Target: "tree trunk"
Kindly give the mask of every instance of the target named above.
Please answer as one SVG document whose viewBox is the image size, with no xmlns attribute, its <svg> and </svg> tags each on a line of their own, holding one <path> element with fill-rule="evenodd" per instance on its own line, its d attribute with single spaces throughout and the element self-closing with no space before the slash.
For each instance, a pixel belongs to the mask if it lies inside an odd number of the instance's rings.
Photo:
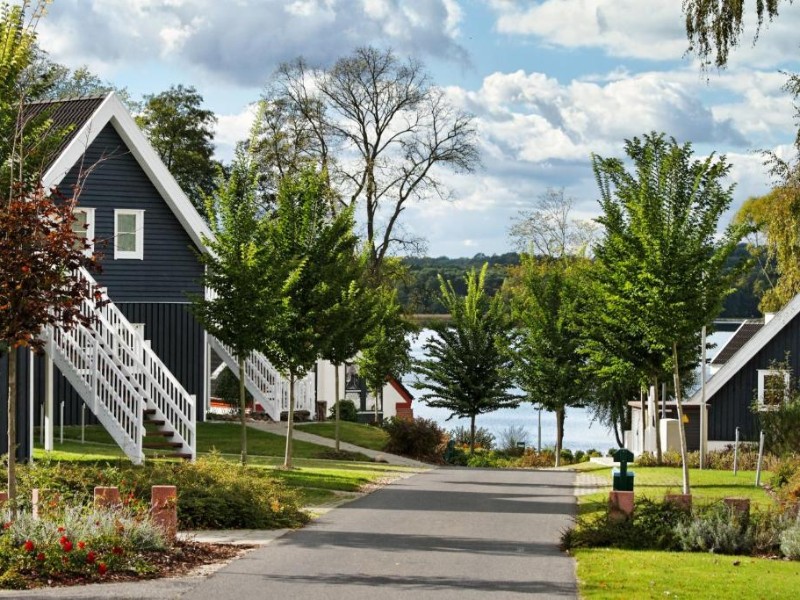
<svg viewBox="0 0 800 600">
<path fill-rule="evenodd" d="M 475 437 L 476 429 L 475 424 L 476 416 L 471 414 L 470 429 L 470 455 L 474 455 L 475 443 Z"/>
<path fill-rule="evenodd" d="M 7 407 L 7 418 L 8 422 L 7 431 L 8 461 L 8 502 L 10 509 L 12 518 L 16 516 L 16 418 L 17 390 L 17 350 L 11 346 L 8 351 L 8 384 Z"/>
<path fill-rule="evenodd" d="M 245 359 L 241 354 L 238 358 L 239 366 L 239 404 L 241 428 L 241 465 L 247 465 L 247 435 L 246 412 L 246 398 L 245 375 Z"/>
<path fill-rule="evenodd" d="M 662 465 L 663 458 L 662 455 L 662 446 L 660 430 L 660 417 L 659 404 L 658 381 L 657 377 L 653 377 L 654 420 L 656 451 L 656 461 L 659 466 Z"/>
<path fill-rule="evenodd" d="M 295 402 L 295 390 L 294 386 L 296 378 L 295 374 L 290 374 L 289 379 L 290 386 L 289 395 L 289 408 L 287 418 L 287 430 L 284 469 L 292 469 L 293 434 L 293 425 Z"/>
<path fill-rule="evenodd" d="M 647 449 L 646 439 L 647 411 L 647 404 L 644 397 L 644 389 L 642 385 L 640 388 L 641 420 L 641 452 L 645 452 Z"/>
<path fill-rule="evenodd" d="M 565 410 L 562 406 L 561 408 L 556 409 L 556 428 L 557 426 L 556 438 L 555 466 L 560 467 L 561 454 L 563 438 L 565 414 Z"/>
<path fill-rule="evenodd" d="M 375 424 L 376 426 L 379 425 L 379 411 L 378 407 L 379 399 L 379 395 L 380 391 L 377 387 L 374 392 L 375 396 L 374 412 Z"/>
<path fill-rule="evenodd" d="M 690 494 L 690 488 L 686 437 L 683 420 L 683 414 L 681 394 L 680 378 L 678 364 L 677 342 L 673 342 L 673 371 L 676 401 L 678 416 L 683 478 L 683 494 Z"/>
<path fill-rule="evenodd" d="M 339 371 L 340 365 L 334 363 L 335 379 L 335 449 L 337 453 L 340 451 L 340 407 L 339 384 Z"/>
</svg>

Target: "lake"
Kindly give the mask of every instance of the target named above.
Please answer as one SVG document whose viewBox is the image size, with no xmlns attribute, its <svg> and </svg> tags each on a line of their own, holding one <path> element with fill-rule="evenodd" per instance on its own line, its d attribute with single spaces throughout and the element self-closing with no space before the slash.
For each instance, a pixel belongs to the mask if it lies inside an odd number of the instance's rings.
<svg viewBox="0 0 800 600">
<path fill-rule="evenodd" d="M 592 421 L 590 413 L 586 409 L 576 408 L 569 408 L 566 413 L 564 437 L 564 447 L 573 450 L 587 450 L 593 448 L 603 452 L 610 448 L 617 446 L 613 433 L 598 423 Z M 535 447 L 537 443 L 538 419 L 538 411 L 531 403 L 525 403 L 515 409 L 504 409 L 478 416 L 476 420 L 476 427 L 483 427 L 490 431 L 498 441 L 501 432 L 512 426 L 523 426 L 528 434 L 528 444 Z M 448 410 L 429 407 L 419 400 L 413 402 L 414 416 L 432 419 L 445 429 L 450 430 L 458 426 L 469 428 L 469 419 L 447 419 L 450 414 Z M 555 447 L 556 427 L 555 414 L 543 410 L 541 414 L 542 430 L 542 447 Z M 430 330 L 424 330 L 412 343 L 411 355 L 416 359 L 424 356 L 422 348 L 427 339 L 435 333 Z M 415 396 L 421 395 L 422 391 L 411 389 L 413 375 L 403 378 Z"/>
</svg>

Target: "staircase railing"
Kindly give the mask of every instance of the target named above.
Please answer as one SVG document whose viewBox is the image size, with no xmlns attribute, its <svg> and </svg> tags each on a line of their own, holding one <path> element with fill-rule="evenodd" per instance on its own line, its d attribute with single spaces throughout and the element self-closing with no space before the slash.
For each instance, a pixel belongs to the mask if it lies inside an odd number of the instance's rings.
<svg viewBox="0 0 800 600">
<path fill-rule="evenodd" d="M 280 420 L 281 412 L 288 411 L 289 399 L 288 391 L 289 384 L 263 354 L 256 352 L 252 352 L 245 361 L 245 384 L 247 389 L 252 395 L 255 401 L 263 406 L 266 413 L 275 421 Z M 306 377 L 295 383 L 296 406 L 294 410 L 308 410 L 313 416 L 315 404 L 315 382 L 314 373 L 310 372 Z M 209 336 L 212 347 L 231 370 L 237 378 L 239 374 L 238 363 L 232 349 L 216 338 Z"/>
<path fill-rule="evenodd" d="M 173 440 L 181 443 L 180 453 L 196 457 L 196 400 L 187 392 L 116 306 L 108 298 L 105 292 L 85 270 L 81 269 L 77 274 L 80 279 L 88 282 L 94 300 L 84 300 L 80 310 L 91 321 L 91 330 L 81 325 L 65 331 L 56 330 L 52 338 L 55 345 L 64 356 L 59 368 L 92 408 L 96 406 L 96 394 L 89 393 L 91 389 L 133 389 L 139 399 L 136 413 L 138 446 L 135 450 L 141 455 L 141 439 L 143 435 L 143 409 L 155 410 L 155 419 L 164 420 L 173 430 Z M 89 349 L 99 358 L 94 385 L 87 380 L 83 386 L 72 383 L 82 370 L 91 369 L 83 360 L 87 352 L 80 349 Z M 113 415 L 125 413 L 123 407 L 130 404 L 130 399 L 108 394 L 101 403 L 105 411 Z M 126 418 L 116 424 L 128 434 L 131 426 Z M 103 423 L 113 436 L 115 427 Z M 101 421 L 100 414 L 93 410 Z M 87 339 L 88 334 L 94 341 Z"/>
</svg>

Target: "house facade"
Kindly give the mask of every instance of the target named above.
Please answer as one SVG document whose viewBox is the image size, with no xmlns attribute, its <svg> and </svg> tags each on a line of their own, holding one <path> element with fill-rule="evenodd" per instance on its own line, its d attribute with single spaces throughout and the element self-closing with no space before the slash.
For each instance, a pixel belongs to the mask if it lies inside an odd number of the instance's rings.
<svg viewBox="0 0 800 600">
<path fill-rule="evenodd" d="M 46 356 L 38 357 L 20 349 L 17 376 L 18 386 L 17 457 L 24 461 L 32 454 L 34 426 L 41 426 L 45 448 L 52 447 L 54 426 L 100 421 L 135 463 L 144 460 L 143 447 L 161 448 L 191 459 L 196 452 L 195 425 L 210 408 L 212 360 L 239 372 L 231 350 L 202 329 L 190 311 L 190 297 L 206 294 L 201 283 L 203 268 L 198 258 L 211 232 L 117 97 L 112 93 L 106 96 L 31 105 L 31 113 L 46 110 L 55 127 L 71 126 L 54 161 L 47 168 L 42 180 L 46 188 L 58 187 L 69 195 L 77 185 L 80 190 L 76 213 L 82 230 L 101 256 L 101 273 L 79 273 L 103 294 L 100 302 L 87 301 L 81 310 L 92 318 L 92 325 L 67 331 L 46 331 Z M 254 352 L 246 361 L 246 387 L 269 416 L 277 421 L 288 409 L 289 385 L 263 356 Z M 332 367 L 322 363 L 295 387 L 296 409 L 317 416 L 331 389 Z M 384 417 L 396 414 L 398 404 L 410 406 L 410 402 L 390 384 Z M 0 364 L 0 424 L 5 430 L 6 402 L 6 369 Z M 6 438 L 0 435 L 0 453 L 5 452 Z"/>
</svg>

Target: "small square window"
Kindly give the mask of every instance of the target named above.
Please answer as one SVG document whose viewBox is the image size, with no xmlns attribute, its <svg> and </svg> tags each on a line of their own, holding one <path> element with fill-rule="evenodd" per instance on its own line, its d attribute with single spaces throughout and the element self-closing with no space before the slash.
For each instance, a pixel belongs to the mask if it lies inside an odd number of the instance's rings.
<svg viewBox="0 0 800 600">
<path fill-rule="evenodd" d="M 790 377 L 790 372 L 782 370 L 771 369 L 769 370 L 758 370 L 758 404 L 759 410 L 774 410 L 780 407 L 781 404 L 788 400 L 789 395 Z"/>
<path fill-rule="evenodd" d="M 120 209 L 115 210 L 114 259 L 143 259 L 143 242 L 144 210 L 137 210 Z"/>
<path fill-rule="evenodd" d="M 90 246 L 84 250 L 87 256 L 92 256 L 94 249 L 94 243 L 95 235 L 94 231 L 95 215 L 95 208 L 76 208 L 73 212 L 75 219 L 72 223 L 72 229 L 75 236 L 87 241 Z M 81 245 L 77 247 L 82 247 L 82 243 Z"/>
</svg>

